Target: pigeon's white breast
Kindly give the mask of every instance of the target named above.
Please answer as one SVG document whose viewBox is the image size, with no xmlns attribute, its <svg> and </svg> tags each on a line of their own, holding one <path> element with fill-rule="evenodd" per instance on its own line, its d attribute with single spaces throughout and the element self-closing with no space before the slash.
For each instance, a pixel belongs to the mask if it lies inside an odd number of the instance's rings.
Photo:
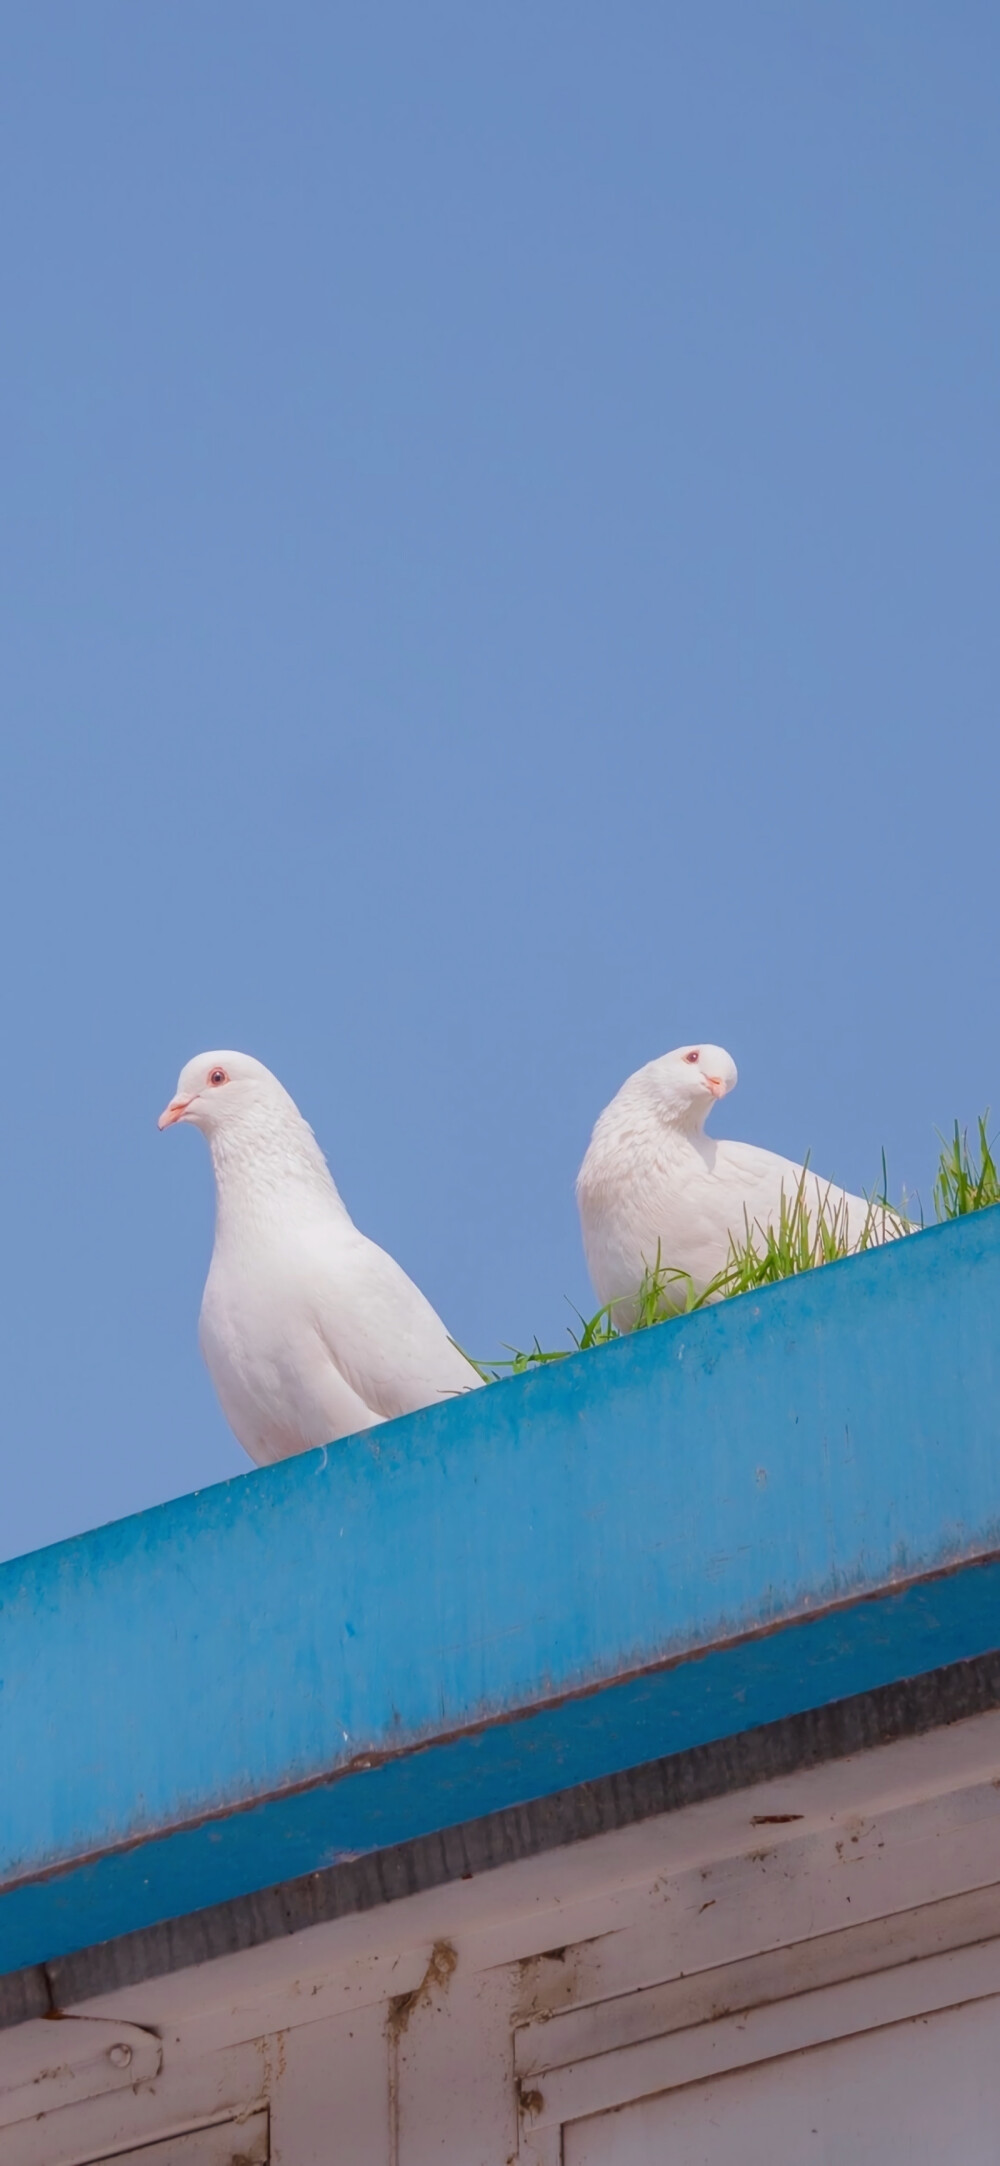
<svg viewBox="0 0 1000 2166">
<path fill-rule="evenodd" d="M 588 1265 L 598 1298 L 605 1303 L 634 1292 L 646 1269 L 687 1272 L 700 1292 L 725 1261 L 733 1198 L 725 1193 L 713 1170 L 711 1145 L 699 1149 L 684 1138 L 669 1138 L 658 1148 L 648 1149 L 625 1169 L 613 1154 L 602 1165 L 582 1168 L 580 1187 L 581 1222 Z M 678 1287 L 677 1306 L 685 1306 L 685 1290 Z M 626 1323 L 628 1315 L 620 1314 L 615 1321 Z"/>
<path fill-rule="evenodd" d="M 258 1463 L 267 1463 L 358 1432 L 379 1419 L 351 1387 L 334 1362 L 317 1328 L 311 1289 L 299 1258 L 270 1251 L 264 1258 L 215 1251 L 203 1299 L 199 1329 L 202 1350 L 224 1412 L 240 1443 Z"/>
</svg>

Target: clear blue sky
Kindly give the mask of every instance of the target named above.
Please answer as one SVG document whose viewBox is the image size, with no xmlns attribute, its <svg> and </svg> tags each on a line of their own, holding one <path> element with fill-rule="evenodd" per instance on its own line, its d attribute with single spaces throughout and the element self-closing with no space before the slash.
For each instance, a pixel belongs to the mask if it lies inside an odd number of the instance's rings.
<svg viewBox="0 0 1000 2166">
<path fill-rule="evenodd" d="M 473 1351 L 564 1330 L 565 1296 L 587 1305 L 572 1182 L 593 1118 L 632 1067 L 701 1035 L 733 1051 L 742 1082 L 714 1124 L 868 1185 L 885 1144 L 893 1183 L 928 1187 L 936 1126 L 1000 1101 L 997 958 L 1000 22 L 987 5 L 861 4 L 366 5 L 14 0 L 0 26 L 2 542 L 2 1550 L 10 1554 L 243 1470 L 197 1354 L 196 1317 L 211 1238 L 210 1162 L 199 1135 L 154 1126 L 185 1059 L 230 1044 L 266 1059 L 312 1119 L 355 1218 L 404 1262 Z"/>
</svg>

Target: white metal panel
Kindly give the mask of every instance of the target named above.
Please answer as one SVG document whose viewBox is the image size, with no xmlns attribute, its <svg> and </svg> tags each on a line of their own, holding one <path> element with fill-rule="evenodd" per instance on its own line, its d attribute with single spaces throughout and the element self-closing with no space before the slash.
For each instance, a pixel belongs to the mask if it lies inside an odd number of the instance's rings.
<svg viewBox="0 0 1000 2166">
<path fill-rule="evenodd" d="M 241 2122 L 229 2122 L 171 2137 L 162 2141 L 94 2162 L 94 2166 L 268 2166 L 268 2117 L 266 2112 L 261 2112 Z"/>
<path fill-rule="evenodd" d="M 782 2003 L 767 2004 L 605 2053 L 545 2073 L 532 2087 L 540 2096 L 534 2117 L 540 2122 L 564 2123 L 651 2094 L 814 2047 L 827 2041 L 931 2013 L 942 2008 L 1000 1995 L 1000 1941 L 994 1941 L 799 1995 Z"/>
<path fill-rule="evenodd" d="M 49 2113 L 34 2116 L 5 2128 L 0 2141 L 1 2166 L 86 2166 L 198 2130 L 225 2123 L 242 2122 L 266 2105 L 275 2059 L 275 2041 L 260 2041 L 220 2053 L 177 2058 L 168 2039 L 164 2044 L 164 2070 L 153 2079 Z"/>
<path fill-rule="evenodd" d="M 271 2086 L 271 2166 L 391 2166 L 388 2068 L 389 2064 L 385 2006 L 374 2005 L 349 2011 L 337 2019 L 305 2024 L 274 2041 Z"/>
<path fill-rule="evenodd" d="M 512 2030 L 514 1978 L 508 1969 L 470 1975 L 450 1949 L 451 1962 L 440 1960 L 447 1943 L 439 1943 L 436 1971 L 412 2003 L 389 2011 L 392 2089 L 395 2118 L 392 2166 L 504 2166 L 517 2155 L 517 2107 L 513 2075 Z"/>
<path fill-rule="evenodd" d="M 564 2130 L 564 2166 L 810 2166 L 964 2166 L 995 2166 L 1000 2152 L 1000 2003 L 995 1998 L 854 2037 L 581 2121 Z"/>
<path fill-rule="evenodd" d="M 645 1900 L 636 1890 L 618 1904 L 615 1928 L 584 1940 L 576 1920 L 559 1938 L 576 1943 L 566 1969 L 549 1977 L 551 2011 L 598 2001 L 747 1956 L 851 1927 L 863 1920 L 884 1921 L 923 1905 L 1000 1881 L 1000 1790 L 992 1779 L 960 1793 L 907 1801 L 893 1809 L 848 1813 L 802 1835 L 796 1826 L 769 1826 L 752 1794 L 744 1799 L 742 1850 L 680 1873 L 665 1870 L 651 1880 Z M 789 1803 L 799 1795 L 790 1783 Z M 525 1983 L 534 2000 L 534 1979 Z M 671 1831 L 664 1825 L 665 1848 Z"/>
<path fill-rule="evenodd" d="M 796 1943 L 600 2001 L 560 2010 L 557 2006 L 540 2018 L 518 2026 L 515 2041 L 515 2067 L 524 2082 L 544 2071 L 605 2055 L 614 2050 L 717 2021 L 720 2017 L 809 1993 L 824 1986 L 896 1969 L 924 1958 L 992 1940 L 1000 1946 L 1000 1884 Z"/>
<path fill-rule="evenodd" d="M 0 2034 L 0 2127 L 125 2088 L 158 2075 L 163 2055 L 158 2037 L 123 2020 L 102 2020 L 89 2017 L 66 2017 L 34 2020 Z"/>
</svg>

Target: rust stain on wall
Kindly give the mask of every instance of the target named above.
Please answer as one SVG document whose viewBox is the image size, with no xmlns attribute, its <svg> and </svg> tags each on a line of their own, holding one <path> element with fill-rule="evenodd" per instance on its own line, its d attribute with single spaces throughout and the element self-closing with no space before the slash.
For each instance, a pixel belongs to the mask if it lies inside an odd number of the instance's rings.
<svg viewBox="0 0 1000 2166">
<path fill-rule="evenodd" d="M 417 2007 L 428 2004 L 435 1987 L 445 1991 L 458 1962 L 457 1953 L 452 1943 L 445 1939 L 434 1943 L 426 1970 L 418 1986 L 410 1992 L 396 1997 L 389 2003 L 387 2022 L 390 2038 L 398 2039 L 406 2031 L 411 2017 Z"/>
</svg>

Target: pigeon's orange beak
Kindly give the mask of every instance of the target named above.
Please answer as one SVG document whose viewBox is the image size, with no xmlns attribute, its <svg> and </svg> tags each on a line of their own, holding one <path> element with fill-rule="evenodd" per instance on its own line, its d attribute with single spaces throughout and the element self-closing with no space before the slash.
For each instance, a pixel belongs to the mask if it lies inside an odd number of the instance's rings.
<svg viewBox="0 0 1000 2166">
<path fill-rule="evenodd" d="M 174 1098 L 160 1116 L 157 1127 L 161 1130 L 181 1120 L 191 1102 L 191 1099 Z"/>
<path fill-rule="evenodd" d="M 705 1075 L 705 1080 L 714 1097 L 719 1098 L 726 1093 L 726 1085 L 724 1079 L 716 1076 Z"/>
</svg>

